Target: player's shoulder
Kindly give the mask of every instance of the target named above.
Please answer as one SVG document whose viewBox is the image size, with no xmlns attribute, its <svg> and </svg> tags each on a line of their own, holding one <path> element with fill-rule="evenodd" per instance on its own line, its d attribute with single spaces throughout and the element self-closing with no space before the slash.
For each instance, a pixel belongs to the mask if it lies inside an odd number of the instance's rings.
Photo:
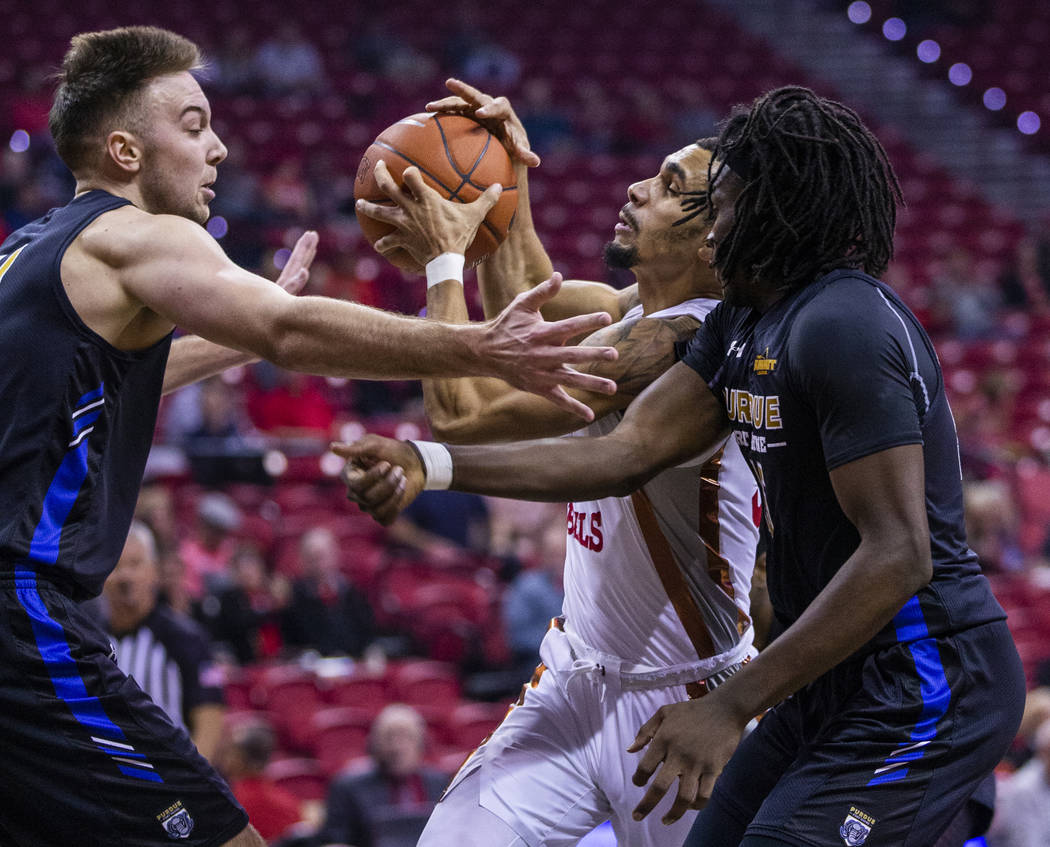
<svg viewBox="0 0 1050 847">
<path fill-rule="evenodd" d="M 838 335 L 863 334 L 877 330 L 887 320 L 898 321 L 895 315 L 902 306 L 890 289 L 878 280 L 859 271 L 845 270 L 831 273 L 799 292 L 796 303 L 789 308 L 793 314 L 790 322 L 793 337 L 833 337 Z"/>
<path fill-rule="evenodd" d="M 207 242 L 207 232 L 194 222 L 176 215 L 149 213 L 133 205 L 125 205 L 101 214 L 84 229 L 78 240 L 78 246 L 89 255 L 117 269 L 140 261 L 145 257 L 156 257 L 168 251 L 178 251 Z"/>
</svg>

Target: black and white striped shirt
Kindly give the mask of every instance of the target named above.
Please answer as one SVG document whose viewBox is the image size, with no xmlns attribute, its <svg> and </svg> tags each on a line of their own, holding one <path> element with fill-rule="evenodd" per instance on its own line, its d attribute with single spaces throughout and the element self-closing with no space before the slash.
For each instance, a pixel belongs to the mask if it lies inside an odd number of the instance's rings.
<svg viewBox="0 0 1050 847">
<path fill-rule="evenodd" d="M 178 726 L 186 727 L 191 710 L 203 704 L 223 704 L 222 674 L 212 661 L 211 646 L 206 634 L 192 619 L 176 613 L 166 606 L 158 605 L 136 629 L 118 636 L 111 634 L 118 665 L 124 673 L 134 678 L 139 685 Z"/>
</svg>

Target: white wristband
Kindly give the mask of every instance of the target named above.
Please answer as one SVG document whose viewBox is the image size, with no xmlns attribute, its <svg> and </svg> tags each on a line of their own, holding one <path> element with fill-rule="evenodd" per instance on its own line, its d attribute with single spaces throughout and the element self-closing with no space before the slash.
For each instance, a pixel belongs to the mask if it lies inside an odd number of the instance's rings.
<svg viewBox="0 0 1050 847">
<path fill-rule="evenodd" d="M 450 452 L 444 444 L 426 441 L 410 440 L 409 442 L 417 451 L 424 467 L 425 475 L 424 490 L 445 490 L 449 488 L 452 480 L 453 463 Z"/>
<path fill-rule="evenodd" d="M 442 282 L 449 280 L 455 280 L 462 284 L 465 259 L 464 255 L 447 252 L 441 254 L 427 263 L 425 267 L 428 289 Z"/>
</svg>

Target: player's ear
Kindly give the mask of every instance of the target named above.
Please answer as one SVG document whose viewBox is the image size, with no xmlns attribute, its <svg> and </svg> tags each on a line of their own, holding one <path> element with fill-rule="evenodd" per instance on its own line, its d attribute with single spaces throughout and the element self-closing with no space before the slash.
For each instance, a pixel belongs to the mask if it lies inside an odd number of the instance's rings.
<svg viewBox="0 0 1050 847">
<path fill-rule="evenodd" d="M 106 140 L 106 148 L 107 158 L 123 172 L 128 175 L 139 173 L 142 165 L 143 147 L 141 139 L 135 134 L 127 130 L 116 130 L 109 133 Z"/>
</svg>

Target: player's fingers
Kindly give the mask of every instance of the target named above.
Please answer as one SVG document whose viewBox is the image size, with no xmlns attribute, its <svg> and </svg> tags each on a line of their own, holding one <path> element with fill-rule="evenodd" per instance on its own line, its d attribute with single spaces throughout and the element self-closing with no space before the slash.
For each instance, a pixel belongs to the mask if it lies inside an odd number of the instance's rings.
<svg viewBox="0 0 1050 847">
<path fill-rule="evenodd" d="M 301 268 L 290 274 L 283 272 L 277 281 L 283 289 L 290 294 L 298 294 L 305 286 L 309 278 L 309 272 L 306 268 Z"/>
<path fill-rule="evenodd" d="M 438 100 L 430 101 L 425 104 L 425 110 L 429 112 L 438 112 L 458 114 L 466 112 L 473 112 L 474 107 L 464 99 L 458 96 L 449 96 Z"/>
<path fill-rule="evenodd" d="M 399 490 L 403 491 L 405 477 L 404 470 L 387 462 L 380 462 L 365 471 L 355 478 L 352 488 L 354 499 L 370 508 L 380 507 L 396 496 Z"/>
<path fill-rule="evenodd" d="M 315 257 L 318 244 L 318 234 L 314 231 L 306 231 L 296 241 L 285 267 L 295 271 L 300 267 L 308 269 Z"/>
<path fill-rule="evenodd" d="M 396 224 L 402 220 L 404 213 L 398 206 L 387 204 L 382 204 L 362 199 L 358 199 L 355 204 L 355 209 L 358 213 L 382 222 L 387 223 Z"/>
<path fill-rule="evenodd" d="M 385 162 L 380 158 L 373 167 L 373 174 L 378 188 L 387 196 L 396 202 L 398 202 L 404 197 L 404 192 L 390 173 Z"/>
<path fill-rule="evenodd" d="M 647 721 L 646 721 L 638 731 L 634 740 L 627 749 L 627 752 L 632 753 L 638 752 L 642 749 L 654 738 L 657 731 L 663 720 L 662 712 L 658 711 Z M 644 784 L 644 782 L 635 784 Z"/>
<path fill-rule="evenodd" d="M 633 810 L 633 820 L 641 820 L 649 814 L 663 798 L 673 783 L 677 775 L 669 766 L 663 765 L 653 779 L 651 784 L 642 799 Z"/>
<path fill-rule="evenodd" d="M 432 188 L 426 184 L 419 169 L 413 165 L 404 170 L 402 176 L 404 188 L 416 199 L 421 199 L 428 192 L 432 192 L 436 194 Z"/>
<path fill-rule="evenodd" d="M 493 99 L 488 95 L 471 85 L 457 78 L 448 78 L 445 83 L 448 90 L 476 107 L 483 107 Z"/>
<path fill-rule="evenodd" d="M 479 206 L 483 218 L 497 203 L 503 191 L 502 185 L 498 183 L 494 183 L 488 186 L 479 198 L 475 201 Z"/>
<path fill-rule="evenodd" d="M 503 121 L 509 121 L 516 120 L 516 116 L 512 108 L 508 99 L 504 96 L 500 96 L 491 100 L 487 103 L 477 109 L 477 115 L 482 118 Z"/>
<path fill-rule="evenodd" d="M 595 331 L 609 325 L 612 319 L 606 312 L 597 312 L 585 315 L 577 316 L 543 324 L 536 332 L 539 337 L 551 343 L 563 343 L 571 339 L 589 335 Z M 580 362 L 604 359 L 613 360 L 618 358 L 612 347 L 596 347 L 584 345 L 571 348 L 574 352 L 564 361 Z"/>
<path fill-rule="evenodd" d="M 666 825 L 673 823 L 694 806 L 698 789 L 698 778 L 695 770 L 687 770 L 679 774 L 679 783 L 677 795 L 671 807 L 662 818 L 662 823 Z"/>
<path fill-rule="evenodd" d="M 627 749 L 628 753 L 635 753 L 644 747 L 653 739 L 660 724 L 664 722 L 664 717 L 658 712 L 639 727 L 638 732 L 631 744 Z M 634 783 L 637 785 L 645 785 L 644 782 Z M 634 775 L 637 776 L 637 770 Z"/>
<path fill-rule="evenodd" d="M 711 797 L 715 783 L 719 774 L 717 773 L 704 773 L 701 777 L 696 795 L 691 808 L 699 809 L 704 807 Z"/>
<path fill-rule="evenodd" d="M 593 421 L 594 417 L 594 412 L 590 407 L 568 394 L 562 386 L 558 386 L 543 395 L 558 407 L 575 415 L 587 422 Z"/>
<path fill-rule="evenodd" d="M 617 383 L 610 379 L 592 374 L 582 373 L 569 368 L 565 368 L 558 376 L 561 385 L 567 388 L 573 388 L 600 394 L 611 395 L 617 392 Z"/>
<path fill-rule="evenodd" d="M 379 239 L 373 243 L 373 248 L 378 252 L 385 257 L 399 249 L 403 246 L 404 241 L 400 234 L 395 231 Z"/>
<path fill-rule="evenodd" d="M 561 287 L 563 276 L 555 271 L 550 278 L 514 298 L 519 304 L 528 309 L 536 311 L 557 294 Z"/>
</svg>

